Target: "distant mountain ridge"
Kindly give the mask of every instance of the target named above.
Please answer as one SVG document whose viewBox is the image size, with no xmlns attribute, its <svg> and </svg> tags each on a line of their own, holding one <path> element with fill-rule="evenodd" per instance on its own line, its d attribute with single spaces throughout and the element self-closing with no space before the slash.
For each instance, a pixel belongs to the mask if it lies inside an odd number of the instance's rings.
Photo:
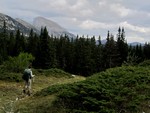
<svg viewBox="0 0 150 113">
<path fill-rule="evenodd" d="M 66 35 L 71 38 L 74 38 L 75 36 L 74 34 L 70 33 L 65 29 L 59 25 L 57 23 L 47 19 L 43 17 L 38 17 L 33 20 L 33 25 L 23 20 L 18 18 L 16 19 L 13 18 L 7 15 L 0 13 L 0 31 L 4 30 L 3 29 L 4 23 L 5 20 L 6 24 L 6 30 L 10 32 L 16 32 L 19 28 L 20 32 L 21 32 L 26 36 L 28 36 L 32 28 L 35 33 L 40 34 L 41 27 L 47 27 L 47 29 L 49 33 L 49 35 L 54 35 L 52 36 L 60 37 L 62 34 L 63 36 Z"/>
<path fill-rule="evenodd" d="M 28 35 L 31 29 L 32 28 L 29 28 L 25 26 L 24 25 L 13 18 L 7 15 L 0 13 L 0 31 L 2 31 L 4 24 L 4 20 L 6 23 L 6 30 L 10 32 L 16 32 L 19 28 L 20 30 L 24 35 Z"/>
<path fill-rule="evenodd" d="M 135 46 L 139 45 L 144 46 L 144 43 L 136 42 L 131 42 L 127 44 L 130 46 Z M 101 40 L 101 44 L 104 44 L 102 45 L 106 44 L 107 40 L 105 39 L 103 40 Z M 96 44 L 98 44 L 98 40 L 97 39 Z"/>
<path fill-rule="evenodd" d="M 55 22 L 50 20 L 43 17 L 36 17 L 33 21 L 33 25 L 39 30 L 42 28 L 40 27 L 45 27 L 45 25 L 49 33 L 49 35 L 54 35 L 52 36 L 60 37 L 62 34 L 63 36 L 66 35 L 73 38 L 76 36 L 74 34 L 70 33 L 64 28 L 59 25 Z"/>
<path fill-rule="evenodd" d="M 37 27 L 35 28 L 38 28 L 40 31 L 41 27 L 45 27 L 46 25 L 47 29 L 48 29 L 52 32 L 56 31 L 56 30 L 60 32 L 67 31 L 59 25 L 57 23 L 47 19 L 43 17 L 36 17 L 33 21 L 33 25 Z"/>
<path fill-rule="evenodd" d="M 130 43 L 127 44 L 133 46 L 139 45 L 144 46 L 144 43 L 136 42 L 132 42 Z"/>
</svg>

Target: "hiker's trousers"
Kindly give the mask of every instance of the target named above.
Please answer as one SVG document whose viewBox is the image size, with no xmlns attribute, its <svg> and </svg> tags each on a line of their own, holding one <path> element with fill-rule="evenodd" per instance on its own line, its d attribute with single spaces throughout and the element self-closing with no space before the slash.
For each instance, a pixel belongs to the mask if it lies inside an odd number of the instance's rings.
<svg viewBox="0 0 150 113">
<path fill-rule="evenodd" d="M 25 83 L 24 89 L 26 93 L 27 92 L 29 94 L 31 94 L 31 86 L 32 82 L 30 78 L 27 82 L 26 80 Z"/>
</svg>

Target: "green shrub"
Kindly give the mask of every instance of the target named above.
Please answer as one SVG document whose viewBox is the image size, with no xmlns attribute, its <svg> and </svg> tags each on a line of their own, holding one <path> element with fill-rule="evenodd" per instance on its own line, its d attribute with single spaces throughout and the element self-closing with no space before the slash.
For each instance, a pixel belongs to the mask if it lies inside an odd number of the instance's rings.
<svg viewBox="0 0 150 113">
<path fill-rule="evenodd" d="M 16 73 L 4 72 L 0 72 L 0 80 L 4 80 L 11 81 L 19 82 L 22 81 L 22 74 L 20 73 Z"/>
<path fill-rule="evenodd" d="M 30 62 L 34 60 L 34 58 L 31 54 L 25 53 L 21 53 L 16 57 L 9 57 L 9 59 L 3 63 L 4 64 L 0 66 L 0 80 L 15 81 L 17 82 L 22 81 L 22 73 L 24 69 L 28 66 Z"/>
<path fill-rule="evenodd" d="M 34 58 L 31 54 L 25 53 L 21 53 L 16 57 L 9 57 L 8 61 L 4 62 L 4 64 L 3 64 L 6 70 L 13 72 L 22 72 L 24 69 L 25 68 L 29 65 L 30 62 L 34 60 Z"/>
<path fill-rule="evenodd" d="M 147 60 L 143 61 L 143 62 L 138 65 L 140 66 L 150 66 L 150 60 Z"/>
<path fill-rule="evenodd" d="M 60 85 L 53 85 L 48 87 L 44 89 L 43 89 L 35 94 L 35 96 L 45 96 L 57 93 L 63 91 L 64 89 L 68 89 L 69 87 L 69 85 L 67 84 L 62 84 Z"/>
<path fill-rule="evenodd" d="M 63 109 L 72 113 L 76 111 L 97 113 L 97 112 L 104 113 L 117 113 L 122 112 L 133 113 L 139 111 L 143 103 L 147 101 L 150 97 L 150 73 L 149 68 L 141 67 L 135 67 L 130 66 L 126 67 L 121 67 L 107 70 L 106 72 L 98 73 L 88 78 L 84 81 L 68 85 L 60 88 L 60 86 L 55 86 L 55 92 L 53 88 L 51 88 L 45 89 L 44 92 L 48 94 L 48 92 L 51 90 L 58 94 L 58 98 L 54 103 L 52 107 L 59 107 L 63 106 Z"/>
<path fill-rule="evenodd" d="M 38 74 L 42 75 L 55 77 L 59 77 L 57 78 L 62 77 L 71 77 L 71 74 L 64 71 L 60 69 L 54 68 L 50 68 L 52 69 L 37 69 L 36 73 L 40 73 Z"/>
<path fill-rule="evenodd" d="M 22 74 L 20 73 L 9 72 L 9 71 L 5 69 L 3 65 L 0 65 L 0 80 L 14 81 L 15 81 L 17 82 L 22 81 Z"/>
</svg>

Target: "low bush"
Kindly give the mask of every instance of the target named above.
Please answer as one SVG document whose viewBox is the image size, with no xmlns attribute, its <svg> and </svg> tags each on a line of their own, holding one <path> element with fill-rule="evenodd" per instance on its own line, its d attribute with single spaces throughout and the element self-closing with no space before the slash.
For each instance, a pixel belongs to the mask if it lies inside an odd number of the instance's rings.
<svg viewBox="0 0 150 113">
<path fill-rule="evenodd" d="M 33 74 L 37 76 L 41 76 L 54 77 L 59 78 L 64 77 L 68 78 L 72 77 L 71 74 L 68 73 L 63 71 L 64 70 L 56 69 L 57 68 L 48 69 L 44 70 L 46 69 L 36 69 L 32 68 Z M 14 72 L 10 70 L 8 71 L 4 65 L 0 65 L 0 80 L 14 81 L 18 81 L 16 82 L 22 81 L 22 78 L 23 70 L 26 68 L 22 69 L 24 68 L 20 69 L 22 68 L 18 69 L 21 71 L 19 72 Z"/>
<path fill-rule="evenodd" d="M 63 84 L 59 85 L 53 85 L 41 90 L 42 91 L 37 92 L 34 96 L 45 96 L 53 94 L 57 94 L 58 96 L 58 92 L 59 93 L 65 89 L 65 90 L 71 87 L 69 86 L 72 84 Z"/>
<path fill-rule="evenodd" d="M 59 108 L 59 107 L 65 109 L 67 113 L 68 112 L 74 113 L 74 112 L 89 113 L 87 112 L 98 113 L 96 112 L 105 113 L 120 113 L 124 112 L 131 113 L 139 112 L 141 107 L 143 103 L 150 99 L 150 72 L 149 68 L 141 67 L 134 67 L 130 66 L 126 67 L 122 67 L 111 69 L 109 69 L 105 72 L 98 73 L 88 78 L 84 81 L 68 85 L 62 86 L 54 86 L 50 88 L 50 87 L 44 90 L 44 95 L 55 93 L 57 92 L 58 96 L 58 98 L 53 104 L 52 108 L 56 107 Z"/>
<path fill-rule="evenodd" d="M 15 82 L 19 82 L 22 81 L 22 74 L 20 73 L 16 73 L 4 72 L 0 72 L 0 80 L 2 80 L 14 82 L 15 80 Z"/>
<path fill-rule="evenodd" d="M 60 69 L 54 68 L 50 68 L 52 69 L 36 69 L 35 72 L 36 73 L 40 75 L 50 76 L 55 77 L 59 77 L 57 78 L 62 77 L 71 77 L 71 74 L 64 71 Z"/>
<path fill-rule="evenodd" d="M 138 65 L 140 66 L 147 66 L 145 67 L 150 66 L 150 60 L 147 60 L 143 61 L 143 62 Z"/>
</svg>

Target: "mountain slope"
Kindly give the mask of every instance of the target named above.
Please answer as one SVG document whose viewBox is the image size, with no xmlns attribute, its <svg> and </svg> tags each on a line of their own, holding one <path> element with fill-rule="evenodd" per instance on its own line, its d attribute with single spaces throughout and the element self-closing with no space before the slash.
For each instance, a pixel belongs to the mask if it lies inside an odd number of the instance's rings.
<svg viewBox="0 0 150 113">
<path fill-rule="evenodd" d="M 42 27 L 46 27 L 49 33 L 49 35 L 54 35 L 52 36 L 60 37 L 61 35 L 65 35 L 65 34 L 72 38 L 73 37 L 74 39 L 75 36 L 67 31 L 67 30 L 62 27 L 55 22 L 52 21 L 42 17 L 36 17 L 33 22 L 33 25 L 37 28 L 38 28 L 39 31 L 41 28 Z"/>
<path fill-rule="evenodd" d="M 6 22 L 6 30 L 9 32 L 16 32 L 19 28 L 20 32 L 21 32 L 26 36 L 28 36 L 32 28 L 34 32 L 38 34 L 40 34 L 41 27 L 45 27 L 46 26 L 48 30 L 50 36 L 51 35 L 56 36 L 56 37 L 60 37 L 62 34 L 63 36 L 66 35 L 71 38 L 73 38 L 76 36 L 70 33 L 65 29 L 56 23 L 50 20 L 46 19 L 43 17 L 38 17 L 34 19 L 33 24 L 33 25 L 23 20 L 18 18 L 16 19 L 13 18 L 7 15 L 0 13 L 0 31 L 3 31 L 4 21 Z"/>
<path fill-rule="evenodd" d="M 23 25 L 27 28 L 29 29 L 33 29 L 34 32 L 38 34 L 41 32 L 39 30 L 35 28 L 36 27 L 31 24 L 21 19 L 18 18 L 14 19 Z"/>
<path fill-rule="evenodd" d="M 21 32 L 25 35 L 28 35 L 29 34 L 32 27 L 26 26 L 24 24 L 23 25 L 21 21 L 18 21 L 11 17 L 7 15 L 0 13 L 0 31 L 4 30 L 3 29 L 4 21 L 6 22 L 6 30 L 9 32 L 16 32 L 19 28 L 20 32 Z M 35 32 L 40 32 L 38 30 L 34 29 Z"/>
</svg>

